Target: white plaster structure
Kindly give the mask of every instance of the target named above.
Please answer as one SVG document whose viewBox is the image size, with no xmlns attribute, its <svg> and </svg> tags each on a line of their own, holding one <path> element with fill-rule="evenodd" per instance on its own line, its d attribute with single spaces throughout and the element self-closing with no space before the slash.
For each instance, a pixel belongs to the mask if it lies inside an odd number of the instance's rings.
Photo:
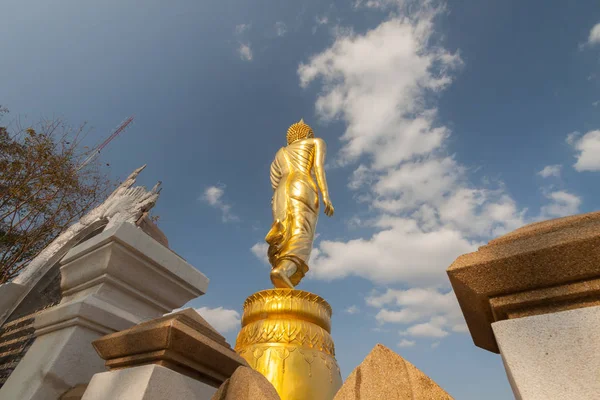
<svg viewBox="0 0 600 400">
<path fill-rule="evenodd" d="M 152 364 L 95 374 L 81 400 L 164 400 L 168 399 L 187 400 L 210 400 L 217 389 L 195 379 L 191 378 L 159 365 Z"/>
<path fill-rule="evenodd" d="M 38 314 L 35 320 L 36 340 L 23 359 L 0 390 L 0 399 L 37 400 L 56 400 L 69 389 L 77 385 L 88 383 L 95 373 L 105 371 L 104 362 L 97 354 L 92 346 L 92 341 L 104 335 L 125 329 L 149 319 L 153 319 L 182 306 L 188 301 L 205 293 L 209 281 L 204 275 L 173 252 L 124 218 L 117 218 L 104 231 L 70 250 L 61 262 L 61 289 L 63 296 L 61 303 Z"/>
<path fill-rule="evenodd" d="M 108 228 L 125 221 L 135 223 L 141 219 L 155 204 L 158 198 L 160 181 L 149 191 L 142 187 L 132 187 L 138 175 L 145 168 L 145 164 L 133 172 L 105 201 L 59 235 L 55 240 L 36 256 L 20 274 L 11 282 L 0 285 L 0 325 L 6 320 L 21 301 L 53 265 L 57 262 L 75 245 L 87 235 L 104 226 Z"/>
<path fill-rule="evenodd" d="M 510 383 L 517 400 L 547 400 L 551 399 L 570 400 L 600 399 L 600 337 L 598 333 L 600 326 L 600 306 L 589 307 L 500 321 L 491 324 L 498 344 Z"/>
</svg>

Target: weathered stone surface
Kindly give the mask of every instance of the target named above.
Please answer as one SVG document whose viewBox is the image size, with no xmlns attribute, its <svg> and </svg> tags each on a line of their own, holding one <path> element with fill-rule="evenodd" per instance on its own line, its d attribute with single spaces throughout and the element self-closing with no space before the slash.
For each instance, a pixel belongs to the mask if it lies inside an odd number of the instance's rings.
<svg viewBox="0 0 600 400">
<path fill-rule="evenodd" d="M 86 328 L 74 325 L 39 336 L 34 342 L 30 349 L 6 382 L 0 391 L 0 399 L 39 400 L 57 399 L 68 390 L 76 385 L 86 383 L 96 371 L 102 370 L 103 366 L 101 358 L 88 356 L 92 350 L 90 342 L 99 336 L 98 333 Z"/>
<path fill-rule="evenodd" d="M 153 364 L 99 373 L 93 376 L 81 400 L 208 400 L 215 393 L 216 388 L 162 366 Z"/>
<path fill-rule="evenodd" d="M 234 373 L 229 379 L 225 381 L 210 400 L 281 400 L 272 384 L 261 374 L 248 367 L 242 367 L 236 369 Z"/>
<path fill-rule="evenodd" d="M 600 336 L 596 334 L 600 328 L 600 307 L 596 306 L 572 310 L 506 320 L 493 323 L 492 326 L 500 348 L 506 371 L 516 399 L 536 400 L 557 399 L 566 400 L 595 399 L 600 397 L 600 380 L 598 376 L 600 369 Z"/>
<path fill-rule="evenodd" d="M 136 225 L 140 227 L 144 232 L 167 248 L 169 247 L 168 239 L 162 230 L 155 224 L 150 219 L 147 212 L 137 221 Z"/>
<path fill-rule="evenodd" d="M 112 370 L 147 364 L 155 364 L 163 366 L 200 381 L 214 387 L 219 387 L 224 381 L 230 377 L 239 366 L 247 366 L 246 361 L 232 350 L 230 346 L 222 336 L 216 331 L 191 307 L 178 312 L 145 322 L 128 329 L 105 336 L 93 342 L 94 347 L 102 358 L 106 360 L 106 366 Z"/>
<path fill-rule="evenodd" d="M 493 352 L 500 352 L 490 324 L 503 320 L 600 305 L 600 211 L 531 224 L 492 241 L 475 252 L 460 256 L 448 269 L 448 274 L 471 334 L 476 345 Z"/>
<path fill-rule="evenodd" d="M 69 390 L 64 394 L 61 396 L 59 400 L 79 400 L 82 398 L 87 387 L 87 384 L 82 384 L 74 387 Z"/>
<path fill-rule="evenodd" d="M 381 344 L 377 344 L 358 367 L 352 372 L 336 395 L 334 400 L 448 400 L 453 398 L 427 376 L 413 365 L 405 360 L 400 356 Z"/>
<path fill-rule="evenodd" d="M 2 387 L 18 364 L 24 357 L 35 339 L 33 323 L 36 316 L 40 311 L 58 304 L 62 297 L 60 289 L 60 270 L 58 263 L 45 274 L 45 279 L 38 281 L 10 315 L 6 322 L 0 326 L 0 388 Z M 0 310 L 13 306 L 11 302 L 7 303 L 6 308 L 3 306 L 4 300 L 3 296 L 8 292 L 1 290 L 13 287 L 20 290 L 22 286 L 10 282 L 0 286 Z"/>
</svg>

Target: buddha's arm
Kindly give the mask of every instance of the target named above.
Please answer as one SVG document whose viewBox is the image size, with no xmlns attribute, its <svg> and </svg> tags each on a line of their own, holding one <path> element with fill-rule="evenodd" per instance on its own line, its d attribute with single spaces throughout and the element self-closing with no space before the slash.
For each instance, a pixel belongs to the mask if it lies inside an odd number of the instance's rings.
<svg viewBox="0 0 600 400">
<path fill-rule="evenodd" d="M 315 150 L 315 154 L 314 169 L 317 182 L 322 195 L 324 206 L 325 204 L 325 214 L 332 217 L 334 210 L 329 195 L 325 171 L 324 166 L 326 154 L 326 146 L 324 141 L 319 138 L 314 138 Z"/>
<path fill-rule="evenodd" d="M 275 157 L 270 169 L 270 179 L 273 191 L 275 191 L 276 190 L 278 186 L 282 176 L 281 169 L 279 165 L 279 162 L 277 157 Z M 271 204 L 273 204 L 273 197 L 271 200 Z"/>
</svg>

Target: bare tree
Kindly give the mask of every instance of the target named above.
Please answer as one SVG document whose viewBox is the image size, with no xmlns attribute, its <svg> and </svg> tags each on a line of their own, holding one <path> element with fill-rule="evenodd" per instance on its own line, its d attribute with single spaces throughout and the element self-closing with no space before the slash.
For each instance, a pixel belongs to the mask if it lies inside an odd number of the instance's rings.
<svg viewBox="0 0 600 400">
<path fill-rule="evenodd" d="M 71 128 L 59 119 L 41 121 L 34 126 L 23 128 L 18 121 L 7 127 L 0 127 L 0 284 L 12 280 L 27 264 L 34 257 L 66 228 L 82 216 L 105 197 L 111 186 L 109 181 L 101 171 L 96 161 L 81 167 L 90 152 L 81 148 L 81 141 L 85 135 L 85 124 L 76 129 Z M 0 107 L 0 117 L 9 111 Z"/>
</svg>

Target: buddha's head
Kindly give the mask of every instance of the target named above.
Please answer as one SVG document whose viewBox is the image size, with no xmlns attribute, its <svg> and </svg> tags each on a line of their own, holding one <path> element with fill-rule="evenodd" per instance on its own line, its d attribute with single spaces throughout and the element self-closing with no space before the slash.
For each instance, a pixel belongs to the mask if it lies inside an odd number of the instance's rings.
<svg viewBox="0 0 600 400">
<path fill-rule="evenodd" d="M 309 138 L 314 138 L 314 133 L 311 127 L 308 125 L 301 119 L 300 121 L 290 126 L 287 132 L 287 141 L 288 145 L 298 140 Z"/>
</svg>

